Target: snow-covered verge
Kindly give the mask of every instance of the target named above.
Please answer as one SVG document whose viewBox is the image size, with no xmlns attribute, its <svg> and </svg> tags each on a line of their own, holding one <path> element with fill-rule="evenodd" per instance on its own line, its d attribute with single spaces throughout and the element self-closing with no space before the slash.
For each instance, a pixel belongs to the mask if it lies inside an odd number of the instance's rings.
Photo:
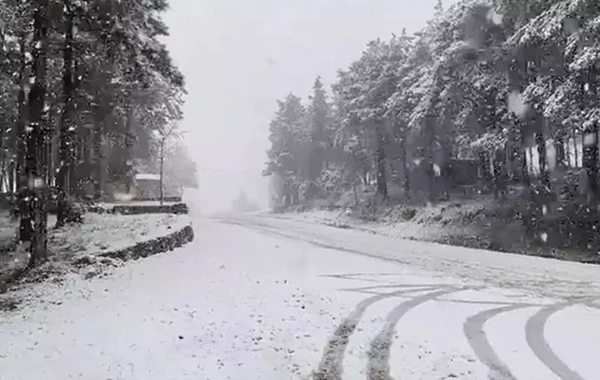
<svg viewBox="0 0 600 380">
<path fill-rule="evenodd" d="M 423 270 L 429 273 L 436 273 L 444 277 L 453 276 L 459 279 L 468 279 L 503 288 L 511 288 L 518 284 L 518 288 L 531 294 L 568 298 L 593 297 L 600 299 L 600 266 L 566 261 L 549 260 L 544 258 L 479 249 L 459 247 L 436 243 L 379 235 L 373 232 L 347 228 L 338 228 L 291 218 L 277 218 L 269 214 L 253 215 L 229 215 L 213 216 L 216 220 L 253 229 L 269 235 L 308 242 L 319 247 L 338 250 L 358 255 L 386 261 L 390 264 L 407 265 L 413 271 Z"/>
<path fill-rule="evenodd" d="M 89 213 L 85 215 L 85 222 L 56 229 L 49 229 L 48 243 L 49 261 L 40 267 L 25 272 L 28 260 L 27 250 L 18 249 L 10 254 L 10 258 L 0 270 L 1 291 L 8 292 L 0 297 L 0 308 L 14 308 L 16 304 L 15 299 L 21 298 L 24 285 L 41 281 L 61 282 L 69 275 L 74 274 L 89 278 L 103 276 L 109 268 L 119 266 L 123 260 L 135 259 L 167 251 L 193 240 L 193 231 L 190 218 L 186 215 L 160 214 L 134 215 L 104 214 Z"/>
<path fill-rule="evenodd" d="M 190 219 L 184 215 L 158 214 L 133 215 L 103 214 L 88 213 L 85 217 L 85 223 L 54 230 L 49 238 L 49 246 L 52 251 L 64 254 L 73 254 L 78 255 L 85 254 L 96 255 L 110 251 L 117 251 L 139 242 L 166 235 L 176 230 L 181 229 L 190 224 Z"/>
<path fill-rule="evenodd" d="M 425 206 L 394 204 L 376 207 L 371 206 L 357 207 L 314 207 L 298 211 L 281 213 L 277 212 L 270 215 L 278 218 L 299 220 L 309 223 L 319 223 L 339 228 L 355 229 L 398 238 L 439 243 L 465 247 L 555 258 L 565 260 L 592 263 L 600 263 L 600 255 L 594 252 L 586 252 L 575 248 L 571 249 L 557 248 L 543 243 L 543 236 L 536 240 L 528 236 L 524 225 L 517 217 L 519 211 L 512 201 L 500 206 L 491 196 L 442 203 Z"/>
</svg>

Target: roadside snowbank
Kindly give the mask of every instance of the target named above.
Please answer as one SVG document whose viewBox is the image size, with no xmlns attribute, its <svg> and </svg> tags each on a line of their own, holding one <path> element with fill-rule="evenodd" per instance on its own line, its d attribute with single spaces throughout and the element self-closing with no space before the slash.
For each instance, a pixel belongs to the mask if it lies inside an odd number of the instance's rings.
<svg viewBox="0 0 600 380">
<path fill-rule="evenodd" d="M 436 205 L 419 208 L 398 206 L 386 208 L 372 213 L 361 213 L 353 209 L 329 210 L 324 209 L 285 213 L 274 213 L 270 215 L 277 218 L 298 220 L 310 223 L 318 223 L 339 228 L 360 230 L 398 238 L 433 242 L 477 248 L 507 251 L 515 251 L 526 248 L 518 226 L 505 224 L 502 228 L 497 228 L 498 221 L 487 217 L 484 213 L 485 204 L 464 206 L 448 205 Z M 492 236 L 486 232 L 492 228 L 497 234 Z M 509 244 L 504 244 L 506 240 L 510 240 Z"/>
<path fill-rule="evenodd" d="M 390 237 L 438 243 L 457 246 L 536 256 L 588 263 L 600 263 L 600 255 L 595 252 L 583 250 L 576 247 L 560 248 L 544 243 L 542 239 L 533 239 L 527 235 L 526 228 L 520 219 L 518 206 L 511 201 L 501 206 L 495 205 L 493 197 L 482 197 L 476 200 L 463 200 L 459 202 L 443 202 L 435 205 L 419 206 L 395 205 L 355 207 L 309 209 L 300 212 L 270 213 L 271 217 L 297 220 L 309 223 L 319 223 L 338 228 L 360 230 Z"/>
<path fill-rule="evenodd" d="M 270 215 L 235 215 L 218 217 L 214 219 L 227 223 L 254 229 L 269 235 L 309 242 L 313 245 L 379 259 L 402 265 L 408 265 L 412 274 L 421 269 L 426 271 L 429 277 L 435 274 L 444 278 L 452 277 L 463 280 L 467 280 L 474 286 L 485 285 L 503 288 L 512 288 L 517 284 L 520 291 L 525 291 L 532 294 L 571 299 L 592 298 L 600 300 L 600 266 L 573 262 L 550 260 L 538 257 L 505 253 L 487 250 L 457 247 L 431 242 L 427 242 L 377 235 L 372 231 L 363 231 L 355 229 L 327 227 L 315 221 L 303 221 L 288 217 L 275 218 Z"/>
</svg>

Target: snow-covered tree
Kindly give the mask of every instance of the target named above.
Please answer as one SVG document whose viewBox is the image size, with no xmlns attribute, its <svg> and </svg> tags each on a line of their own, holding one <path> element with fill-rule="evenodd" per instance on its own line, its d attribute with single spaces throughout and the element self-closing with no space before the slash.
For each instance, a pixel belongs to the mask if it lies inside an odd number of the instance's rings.
<svg viewBox="0 0 600 380">
<path fill-rule="evenodd" d="M 0 6 L 0 185 L 5 192 L 19 192 L 18 211 L 22 218 L 20 238 L 32 242 L 33 265 L 44 260 L 46 206 L 49 189 L 56 188 L 59 200 L 59 224 L 69 221 L 69 199 L 93 196 L 100 198 L 106 196 L 107 182 L 126 182 L 131 180 L 133 160 L 136 156 L 136 148 L 154 137 L 153 131 L 181 118 L 181 107 L 185 93 L 183 76 L 173 64 L 166 48 L 158 39 L 168 32 L 160 16 L 168 7 L 168 1 L 146 0 L 125 1 L 112 0 L 91 2 L 79 0 L 26 1 L 6 0 Z M 147 160 L 150 152 L 146 150 L 143 154 Z"/>
<path fill-rule="evenodd" d="M 331 113 L 331 107 L 327 99 L 327 95 L 320 77 L 317 77 L 313 86 L 313 93 L 309 100 L 309 104 L 307 108 L 307 126 L 313 150 L 310 160 L 309 167 L 309 178 L 312 182 L 319 176 L 327 161 L 328 151 L 331 147 L 331 127 L 330 123 Z"/>
<path fill-rule="evenodd" d="M 299 97 L 290 94 L 282 101 L 278 101 L 278 110 L 270 125 L 270 135 L 271 147 L 268 152 L 268 159 L 267 166 L 262 175 L 267 176 L 276 175 L 284 181 L 282 197 L 286 206 L 298 203 L 302 187 L 308 178 L 308 164 L 311 151 L 310 146 L 310 136 L 305 127 L 306 110 Z"/>
<path fill-rule="evenodd" d="M 340 70 L 334 85 L 328 124 L 332 143 L 330 165 L 322 171 L 319 181 L 326 192 L 338 194 L 360 182 L 373 188 L 381 197 L 386 195 L 388 182 L 400 182 L 406 195 L 427 195 L 431 202 L 449 194 L 455 184 L 452 165 L 477 160 L 479 168 L 474 174 L 485 188 L 505 189 L 509 180 L 519 180 L 529 191 L 528 205 L 539 210 L 547 210 L 549 204 L 577 187 L 582 198 L 570 201 L 595 216 L 600 190 L 598 175 L 600 160 L 598 129 L 600 110 L 597 105 L 599 80 L 600 6 L 593 0 L 463 0 L 444 9 L 439 2 L 431 20 L 414 35 L 401 34 L 388 40 L 377 39 L 370 43 L 360 57 L 348 67 Z M 286 157 L 297 164 L 303 161 L 273 144 L 271 152 L 280 151 L 277 157 Z M 301 133 L 293 141 L 304 141 Z"/>
</svg>

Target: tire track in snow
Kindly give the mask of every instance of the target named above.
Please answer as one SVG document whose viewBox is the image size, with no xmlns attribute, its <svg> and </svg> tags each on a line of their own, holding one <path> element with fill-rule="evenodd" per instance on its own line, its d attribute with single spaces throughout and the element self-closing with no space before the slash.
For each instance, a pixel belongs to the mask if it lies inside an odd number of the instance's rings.
<svg viewBox="0 0 600 380">
<path fill-rule="evenodd" d="M 370 253 L 364 251 L 341 246 L 337 244 L 330 244 L 321 242 L 306 236 L 298 236 L 298 233 L 306 235 L 306 231 L 299 231 L 292 229 L 287 229 L 288 232 L 281 232 L 285 230 L 275 228 L 267 224 L 255 222 L 252 223 L 232 220 L 213 217 L 212 219 L 223 223 L 251 229 L 264 235 L 290 239 L 298 241 L 302 241 L 315 246 L 327 249 L 335 250 L 343 252 L 375 259 L 392 263 L 399 265 L 411 265 L 411 261 L 398 258 L 394 258 L 382 256 Z M 314 233 L 309 233 L 318 239 L 319 235 L 320 234 Z"/>
<path fill-rule="evenodd" d="M 391 380 L 392 378 L 389 372 L 390 349 L 393 341 L 395 329 L 397 324 L 403 316 L 416 307 L 422 304 L 441 296 L 466 290 L 466 288 L 459 288 L 447 287 L 447 289 L 434 292 L 419 296 L 404 302 L 397 306 L 388 314 L 386 324 L 376 337 L 371 341 L 370 348 L 367 354 L 368 358 L 367 369 L 367 380 Z"/>
<path fill-rule="evenodd" d="M 399 273 L 377 273 L 367 272 L 369 273 L 362 272 L 364 273 L 359 273 L 337 274 L 332 274 L 320 275 L 320 277 L 327 277 L 340 279 L 347 280 L 359 280 L 372 282 L 375 281 L 373 278 L 368 278 L 373 276 L 382 277 L 399 277 Z M 377 280 L 378 283 L 381 280 Z"/>
<path fill-rule="evenodd" d="M 416 284 L 404 284 L 384 285 L 368 286 L 364 287 L 342 288 L 338 290 L 350 292 L 364 292 L 381 290 L 385 289 L 402 288 L 410 287 L 415 288 L 433 289 L 446 288 L 452 286 L 448 284 L 432 283 L 422 283 Z"/>
<path fill-rule="evenodd" d="M 379 301 L 412 292 L 423 291 L 438 289 L 439 285 L 435 287 L 419 285 L 405 285 L 406 289 L 384 294 L 374 296 L 361 301 L 351 313 L 338 326 L 329 340 L 326 346 L 319 366 L 314 375 L 314 380 L 341 380 L 343 372 L 343 357 L 351 336 L 355 331 L 366 310 L 372 305 Z"/>
<path fill-rule="evenodd" d="M 490 343 L 485 332 L 484 327 L 485 323 L 492 318 L 500 314 L 531 306 L 528 304 L 514 304 L 497 308 L 485 310 L 466 319 L 463 328 L 464 333 L 468 340 L 469 344 L 480 362 L 487 366 L 489 370 L 488 380 L 517 380 L 505 363 L 497 355 Z"/>
<path fill-rule="evenodd" d="M 484 323 L 495 315 L 525 307 L 531 307 L 540 305 L 514 304 L 483 312 L 468 318 L 465 322 L 464 330 L 471 345 L 476 344 L 474 350 L 480 361 L 490 368 L 489 380 L 516 380 L 506 365 L 500 360 L 491 346 L 483 329 Z M 543 364 L 563 380 L 585 380 L 578 373 L 570 369 L 552 350 L 545 339 L 543 332 L 546 321 L 554 313 L 572 304 L 572 303 L 546 307 L 528 320 L 525 327 L 527 343 Z M 358 250 L 321 242 L 306 236 L 306 232 L 288 228 L 286 232 L 275 228 L 268 224 L 217 217 L 210 218 L 224 223 L 252 229 L 260 233 L 267 235 L 303 241 L 322 248 L 338 250 L 401 265 L 416 265 L 410 260 L 381 256 Z M 331 352 L 340 352 L 337 369 L 337 373 L 324 374 L 321 369 L 328 369 L 333 367 L 323 366 L 326 357 L 333 357 L 326 351 L 319 369 L 314 378 L 316 380 L 341 380 L 342 359 L 349 337 L 356 329 L 356 325 L 348 324 L 352 328 L 347 335 L 340 351 L 335 349 Z M 362 302 L 372 299 L 384 299 L 399 294 L 407 293 L 414 290 L 405 290 L 381 295 L 377 295 Z M 535 281 L 530 284 L 537 285 L 536 292 L 549 284 Z M 600 309 L 598 302 L 588 301 L 587 306 Z M 388 377 L 374 378 L 372 380 L 390 380 L 389 373 Z M 366 309 L 376 300 L 366 305 L 358 319 L 358 321 Z M 335 334 L 326 347 L 330 348 L 335 337 Z M 561 281 L 568 285 L 573 285 L 576 283 L 565 281 Z M 344 327 L 340 325 L 336 331 L 343 331 Z M 292 232 L 304 233 L 301 237 Z M 318 233 L 309 233 L 312 236 L 318 237 Z M 552 284 L 556 284 L 557 280 L 552 279 Z M 437 289 L 445 287 L 441 284 Z M 413 291 L 426 289 L 420 288 Z"/>
<path fill-rule="evenodd" d="M 548 368 L 563 380 L 584 380 L 584 378 L 571 368 L 559 358 L 546 341 L 544 334 L 545 325 L 551 315 L 572 305 L 572 304 L 561 303 L 548 306 L 541 309 L 527 321 L 525 328 L 527 343 L 534 353 L 544 364 Z"/>
</svg>

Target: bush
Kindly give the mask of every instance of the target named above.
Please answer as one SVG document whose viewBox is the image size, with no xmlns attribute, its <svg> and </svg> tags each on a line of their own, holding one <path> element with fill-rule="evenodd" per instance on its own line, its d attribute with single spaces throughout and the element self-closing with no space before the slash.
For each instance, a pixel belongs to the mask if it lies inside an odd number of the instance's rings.
<svg viewBox="0 0 600 380">
<path fill-rule="evenodd" d="M 416 215 L 417 214 L 417 210 L 413 208 L 407 207 L 401 209 L 400 214 L 401 218 L 407 221 L 409 221 L 413 219 Z"/>
</svg>

